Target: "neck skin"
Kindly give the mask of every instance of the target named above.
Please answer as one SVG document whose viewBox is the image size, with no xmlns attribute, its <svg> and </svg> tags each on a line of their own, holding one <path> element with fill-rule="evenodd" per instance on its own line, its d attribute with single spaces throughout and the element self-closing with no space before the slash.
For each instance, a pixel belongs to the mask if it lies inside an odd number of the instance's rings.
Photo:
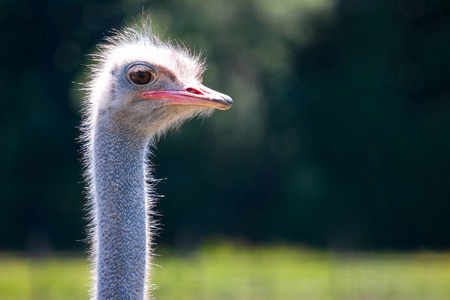
<svg viewBox="0 0 450 300">
<path fill-rule="evenodd" d="M 94 240 L 94 255 L 96 287 L 94 289 L 96 299 L 100 300 L 107 299 L 144 299 L 147 293 L 146 289 L 147 273 L 149 262 L 149 241 L 150 237 L 147 232 L 148 224 L 148 208 L 146 193 L 146 162 L 148 138 L 140 137 L 132 132 L 128 132 L 113 125 L 107 117 L 105 112 L 104 118 L 100 115 L 96 122 L 93 138 L 93 194 L 95 235 Z"/>
</svg>

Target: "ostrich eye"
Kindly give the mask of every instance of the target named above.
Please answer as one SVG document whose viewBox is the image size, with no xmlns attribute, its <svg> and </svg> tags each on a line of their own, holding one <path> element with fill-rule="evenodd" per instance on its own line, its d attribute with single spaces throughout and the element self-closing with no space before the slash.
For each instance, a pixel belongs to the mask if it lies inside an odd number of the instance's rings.
<svg viewBox="0 0 450 300">
<path fill-rule="evenodd" d="M 152 82 L 154 77 L 150 71 L 146 70 L 133 70 L 129 72 L 129 77 L 132 82 L 138 85 L 145 85 L 151 82 L 151 80 Z"/>
</svg>

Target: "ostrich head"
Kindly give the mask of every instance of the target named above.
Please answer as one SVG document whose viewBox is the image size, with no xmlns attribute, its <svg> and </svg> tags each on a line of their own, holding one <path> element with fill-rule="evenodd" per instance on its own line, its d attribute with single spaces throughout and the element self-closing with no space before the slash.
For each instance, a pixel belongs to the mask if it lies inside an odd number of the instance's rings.
<svg viewBox="0 0 450 300">
<path fill-rule="evenodd" d="M 224 110 L 231 107 L 232 101 L 230 97 L 208 88 L 201 84 L 203 73 L 205 69 L 203 61 L 196 55 L 191 55 L 186 48 L 161 41 L 151 33 L 151 26 L 144 26 L 137 29 L 126 29 L 107 40 L 106 44 L 100 46 L 100 53 L 95 56 L 98 62 L 93 69 L 92 79 L 89 85 L 91 111 L 101 114 L 108 114 L 108 118 L 117 126 L 124 130 L 147 136 L 160 134 L 171 127 L 195 116 L 211 114 L 214 108 Z M 94 114 L 93 118 L 99 117 Z"/>
</svg>

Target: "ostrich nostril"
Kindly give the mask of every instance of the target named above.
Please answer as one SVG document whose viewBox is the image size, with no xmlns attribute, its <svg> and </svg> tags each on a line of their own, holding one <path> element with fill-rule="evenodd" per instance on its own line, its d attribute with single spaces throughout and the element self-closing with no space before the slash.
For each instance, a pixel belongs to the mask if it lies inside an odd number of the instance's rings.
<svg viewBox="0 0 450 300">
<path fill-rule="evenodd" d="M 201 95 L 202 95 L 204 94 L 200 91 L 196 89 L 192 88 L 187 88 L 186 91 L 190 93 Z"/>
</svg>

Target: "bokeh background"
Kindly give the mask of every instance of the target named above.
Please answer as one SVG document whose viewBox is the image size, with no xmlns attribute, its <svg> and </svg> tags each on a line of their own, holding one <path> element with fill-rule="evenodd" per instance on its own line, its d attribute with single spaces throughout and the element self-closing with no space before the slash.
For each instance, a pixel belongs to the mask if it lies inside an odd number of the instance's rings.
<svg viewBox="0 0 450 300">
<path fill-rule="evenodd" d="M 157 206 L 163 226 L 157 243 L 178 249 L 194 248 L 211 239 L 236 240 L 250 244 L 284 242 L 322 249 L 353 250 L 387 250 L 448 249 L 450 241 L 450 2 L 442 0 L 340 0 L 280 0 L 145 1 L 133 0 L 94 2 L 82 0 L 60 1 L 39 1 L 3 0 L 0 4 L 0 223 L 0 250 L 34 253 L 54 251 L 81 251 L 85 249 L 85 218 L 80 146 L 77 142 L 82 96 L 81 83 L 85 82 L 89 55 L 110 29 L 118 29 L 144 11 L 150 11 L 156 31 L 165 39 L 181 40 L 193 50 L 203 50 L 209 66 L 204 78 L 205 85 L 230 95 L 234 101 L 233 108 L 226 112 L 218 111 L 210 118 L 191 122 L 161 141 L 153 159 L 157 177 L 163 179 L 157 188 L 162 197 Z"/>
</svg>

